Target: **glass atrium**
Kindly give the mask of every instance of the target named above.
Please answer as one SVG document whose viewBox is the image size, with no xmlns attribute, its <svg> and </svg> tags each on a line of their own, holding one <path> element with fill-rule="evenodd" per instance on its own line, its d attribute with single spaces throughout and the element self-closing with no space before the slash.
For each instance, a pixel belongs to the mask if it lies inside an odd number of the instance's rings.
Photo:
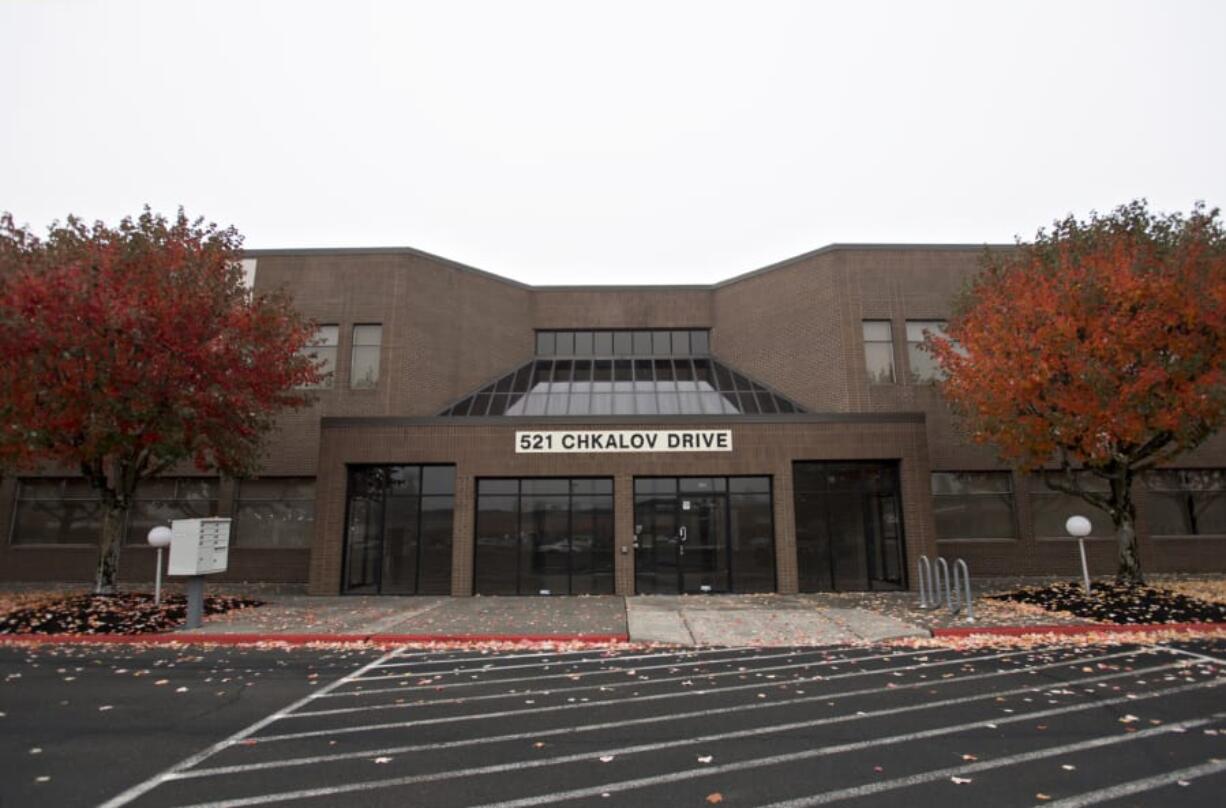
<svg viewBox="0 0 1226 808">
<path fill-rule="evenodd" d="M 574 331 L 537 333 L 537 357 L 442 411 L 439 416 L 466 416 L 725 415 L 791 414 L 806 412 L 793 402 L 708 355 L 708 333 L 704 330 L 664 331 Z"/>
</svg>

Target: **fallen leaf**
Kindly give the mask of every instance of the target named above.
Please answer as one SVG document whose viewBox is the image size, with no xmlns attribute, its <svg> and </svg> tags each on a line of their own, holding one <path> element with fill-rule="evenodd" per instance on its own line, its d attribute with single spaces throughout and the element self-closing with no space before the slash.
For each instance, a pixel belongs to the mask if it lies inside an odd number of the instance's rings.
<svg viewBox="0 0 1226 808">
<path fill-rule="evenodd" d="M 978 759 L 976 755 L 970 753 L 961 755 L 961 759 L 965 761 L 977 761 Z"/>
<path fill-rule="evenodd" d="M 698 762 L 705 764 L 711 763 L 713 759 L 713 756 L 708 755 L 706 756 L 698 756 L 697 759 Z"/>
<path fill-rule="evenodd" d="M 377 764 L 386 764 L 391 762 L 392 758 L 385 756 L 374 757 L 373 762 Z"/>
<path fill-rule="evenodd" d="M 706 796 L 706 801 L 711 804 L 721 803 L 723 800 L 722 794 L 718 792 L 714 792 Z"/>
<path fill-rule="evenodd" d="M 610 755 L 602 756 L 598 759 L 603 763 L 607 763 L 613 761 L 615 756 Z"/>
<path fill-rule="evenodd" d="M 1047 801 L 1051 800 L 1051 796 L 1044 793 L 1040 792 L 1035 795 L 1037 800 L 1043 801 Z"/>
<path fill-rule="evenodd" d="M 1126 724 L 1135 722 L 1139 720 L 1139 717 L 1129 714 L 1128 714 L 1118 719 L 1119 723 L 1124 723 Z"/>
<path fill-rule="evenodd" d="M 964 784 L 968 784 L 972 782 L 972 778 L 963 778 L 955 776 L 951 776 L 951 782 L 958 785 Z"/>
</svg>

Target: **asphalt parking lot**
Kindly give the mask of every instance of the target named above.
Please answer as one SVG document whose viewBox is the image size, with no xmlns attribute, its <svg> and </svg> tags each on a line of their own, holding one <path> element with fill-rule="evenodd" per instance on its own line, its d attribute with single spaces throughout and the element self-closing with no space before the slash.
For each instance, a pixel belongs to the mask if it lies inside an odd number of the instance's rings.
<svg viewBox="0 0 1226 808">
<path fill-rule="evenodd" d="M 93 648 L 70 665 L 49 650 L 0 648 L 3 759 L 26 762 L 2 779 L 2 805 L 229 806 L 276 804 L 526 808 L 535 805 L 804 806 L 832 803 L 935 805 L 1218 805 L 1226 783 L 1226 642 L 1200 641 L 1167 646 L 1121 645 L 965 650 L 880 646 L 497 653 L 243 650 L 182 651 Z"/>
</svg>

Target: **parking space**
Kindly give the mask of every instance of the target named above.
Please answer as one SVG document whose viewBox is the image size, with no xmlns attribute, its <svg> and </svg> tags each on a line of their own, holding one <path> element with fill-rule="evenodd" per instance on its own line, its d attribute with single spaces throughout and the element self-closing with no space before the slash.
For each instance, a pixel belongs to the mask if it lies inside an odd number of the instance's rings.
<svg viewBox="0 0 1226 808">
<path fill-rule="evenodd" d="M 995 805 L 1161 804 L 1216 805 L 1226 781 L 1226 679 L 1220 642 L 1169 646 L 1089 646 L 963 651 L 875 646 L 644 651 L 387 653 L 116 797 L 107 806 L 236 806 L 268 804 L 473 806 L 515 808 L 539 805 L 702 805 L 807 806 L 832 802 L 942 804 L 956 800 Z"/>
</svg>

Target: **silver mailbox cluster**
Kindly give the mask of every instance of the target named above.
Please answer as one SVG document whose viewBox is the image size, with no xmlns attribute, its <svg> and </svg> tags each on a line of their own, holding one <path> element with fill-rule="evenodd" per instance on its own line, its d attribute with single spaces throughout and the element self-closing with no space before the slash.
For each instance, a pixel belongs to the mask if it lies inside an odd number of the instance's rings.
<svg viewBox="0 0 1226 808">
<path fill-rule="evenodd" d="M 169 575 L 195 576 L 226 571 L 227 566 L 230 531 L 230 518 L 204 518 L 172 521 L 172 535 L 168 571 Z"/>
</svg>

